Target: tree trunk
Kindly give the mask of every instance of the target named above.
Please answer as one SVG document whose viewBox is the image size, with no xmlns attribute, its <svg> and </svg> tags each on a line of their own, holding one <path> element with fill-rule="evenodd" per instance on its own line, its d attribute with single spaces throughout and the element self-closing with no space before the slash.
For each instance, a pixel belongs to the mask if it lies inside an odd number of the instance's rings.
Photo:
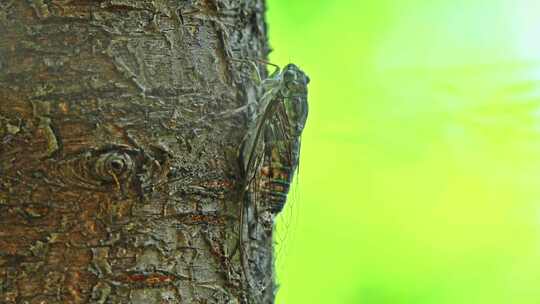
<svg viewBox="0 0 540 304">
<path fill-rule="evenodd" d="M 0 0 L 0 303 L 273 303 L 274 293 L 271 226 L 256 227 L 249 232 L 247 260 L 243 262 L 239 237 L 243 201 L 241 175 L 237 155 L 248 121 L 242 107 L 257 98 L 257 84 L 250 66 L 239 59 L 265 58 L 268 52 L 262 0 Z"/>
</svg>

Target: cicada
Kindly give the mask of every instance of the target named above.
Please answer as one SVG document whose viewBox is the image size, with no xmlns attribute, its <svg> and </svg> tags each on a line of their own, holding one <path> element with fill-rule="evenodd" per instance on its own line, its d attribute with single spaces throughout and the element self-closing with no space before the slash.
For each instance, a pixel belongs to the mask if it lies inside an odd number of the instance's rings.
<svg viewBox="0 0 540 304">
<path fill-rule="evenodd" d="M 250 223 L 252 217 L 248 211 L 256 208 L 255 214 L 266 213 L 270 219 L 269 226 L 271 231 L 274 218 L 284 207 L 294 174 L 298 167 L 302 131 L 306 123 L 308 112 L 307 94 L 308 76 L 294 64 L 288 64 L 282 71 L 278 69 L 269 77 L 260 83 L 260 98 L 255 105 L 255 114 L 249 123 L 248 130 L 239 149 L 239 160 L 242 173 L 242 206 L 240 210 L 240 244 L 243 267 L 246 277 L 248 268 L 244 240 L 245 234 L 250 235 Z"/>
</svg>

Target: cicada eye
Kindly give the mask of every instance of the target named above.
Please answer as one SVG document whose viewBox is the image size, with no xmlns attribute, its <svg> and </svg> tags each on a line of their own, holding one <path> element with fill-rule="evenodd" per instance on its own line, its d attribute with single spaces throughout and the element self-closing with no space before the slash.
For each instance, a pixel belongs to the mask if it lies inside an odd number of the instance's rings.
<svg viewBox="0 0 540 304">
<path fill-rule="evenodd" d="M 99 179 L 106 181 L 111 181 L 117 178 L 124 178 L 130 175 L 133 170 L 134 164 L 133 160 L 129 154 L 124 152 L 118 151 L 114 151 L 105 153 L 98 158 L 95 164 L 94 172 Z"/>
<path fill-rule="evenodd" d="M 296 75 L 294 71 L 290 70 L 285 70 L 284 73 L 283 78 L 284 76 L 285 81 L 290 82 L 290 81 L 294 81 L 296 79 Z"/>
<path fill-rule="evenodd" d="M 306 84 L 309 84 L 310 80 L 310 79 L 307 75 L 305 76 L 306 80 Z"/>
</svg>

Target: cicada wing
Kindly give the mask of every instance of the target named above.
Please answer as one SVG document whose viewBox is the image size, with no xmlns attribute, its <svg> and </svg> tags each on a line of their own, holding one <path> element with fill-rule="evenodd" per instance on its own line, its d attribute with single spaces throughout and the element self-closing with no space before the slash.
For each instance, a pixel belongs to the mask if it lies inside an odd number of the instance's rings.
<svg viewBox="0 0 540 304">
<path fill-rule="evenodd" d="M 265 127 L 270 120 L 274 113 L 275 105 L 278 102 L 276 96 L 279 91 L 277 82 L 274 84 L 276 88 L 268 89 L 256 105 L 258 109 L 254 119 L 249 123 L 248 130 L 242 142 L 239 153 L 240 163 L 243 172 L 243 178 L 247 181 L 251 180 L 257 167 L 257 159 L 262 155 L 261 148 L 261 142 L 264 142 L 264 133 Z"/>
<path fill-rule="evenodd" d="M 262 274 L 273 272 L 274 262 L 273 255 L 265 249 L 273 243 L 274 220 L 276 215 L 284 206 L 288 189 L 289 180 L 287 176 L 291 161 L 291 146 L 288 140 L 288 127 L 282 102 L 276 102 L 271 104 L 261 128 L 259 139 L 254 143 L 251 165 L 247 171 L 250 177 L 246 189 L 244 214 L 242 218 L 245 222 L 247 234 L 252 241 L 243 243 L 245 246 L 243 250 L 249 258 L 249 261 L 253 261 L 247 269 L 248 274 L 260 294 L 265 294 L 273 289 L 273 281 L 265 280 Z"/>
<path fill-rule="evenodd" d="M 251 146 L 246 168 L 247 178 L 246 190 L 249 201 L 246 202 L 248 206 L 254 206 L 258 211 L 269 210 L 275 215 L 283 208 L 290 183 L 289 172 L 294 166 L 293 161 L 293 147 L 290 143 L 290 128 L 283 104 L 278 98 L 276 102 L 270 103 L 258 123 L 257 135 L 252 135 L 255 140 L 249 143 Z"/>
<path fill-rule="evenodd" d="M 295 92 L 297 77 L 292 77 L 288 82 L 295 82 L 288 86 L 281 74 L 277 74 L 264 81 L 261 85 L 261 89 L 264 93 L 257 104 L 258 112 L 250 127 L 241 147 L 240 156 L 244 175 L 243 196 L 244 200 L 240 216 L 240 240 L 244 270 L 249 286 L 256 287 L 259 295 L 273 292 L 275 283 L 271 280 L 265 280 L 263 275 L 273 271 L 273 258 L 266 248 L 272 244 L 272 239 L 275 217 L 284 207 L 292 178 L 298 164 L 300 141 L 300 136 L 305 120 L 302 115 L 303 111 L 298 111 L 298 97 L 303 97 L 305 89 Z M 298 74 L 295 67 L 289 67 L 294 76 Z M 250 242 L 243 242 L 244 234 L 251 238 Z"/>
<path fill-rule="evenodd" d="M 257 175 L 257 182 L 261 198 L 258 202 L 262 210 L 269 210 L 274 216 L 282 210 L 286 201 L 287 196 L 292 175 L 292 171 L 295 167 L 293 146 L 291 143 L 290 128 L 282 102 L 275 104 L 273 114 L 266 125 L 264 131 L 264 152 L 262 164 Z"/>
</svg>

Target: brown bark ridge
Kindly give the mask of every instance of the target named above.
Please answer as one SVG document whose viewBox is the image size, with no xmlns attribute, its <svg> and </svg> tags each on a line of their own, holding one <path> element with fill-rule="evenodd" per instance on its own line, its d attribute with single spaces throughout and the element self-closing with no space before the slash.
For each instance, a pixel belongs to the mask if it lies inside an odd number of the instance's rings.
<svg viewBox="0 0 540 304">
<path fill-rule="evenodd" d="M 247 123 L 245 112 L 236 110 L 257 98 L 256 84 L 249 66 L 233 59 L 265 58 L 268 52 L 264 14 L 264 0 L 0 0 L 0 303 L 137 303 L 272 303 L 274 299 L 271 232 L 266 229 L 250 229 L 247 268 L 248 274 L 244 273 L 239 246 L 240 182 L 237 154 Z"/>
</svg>

